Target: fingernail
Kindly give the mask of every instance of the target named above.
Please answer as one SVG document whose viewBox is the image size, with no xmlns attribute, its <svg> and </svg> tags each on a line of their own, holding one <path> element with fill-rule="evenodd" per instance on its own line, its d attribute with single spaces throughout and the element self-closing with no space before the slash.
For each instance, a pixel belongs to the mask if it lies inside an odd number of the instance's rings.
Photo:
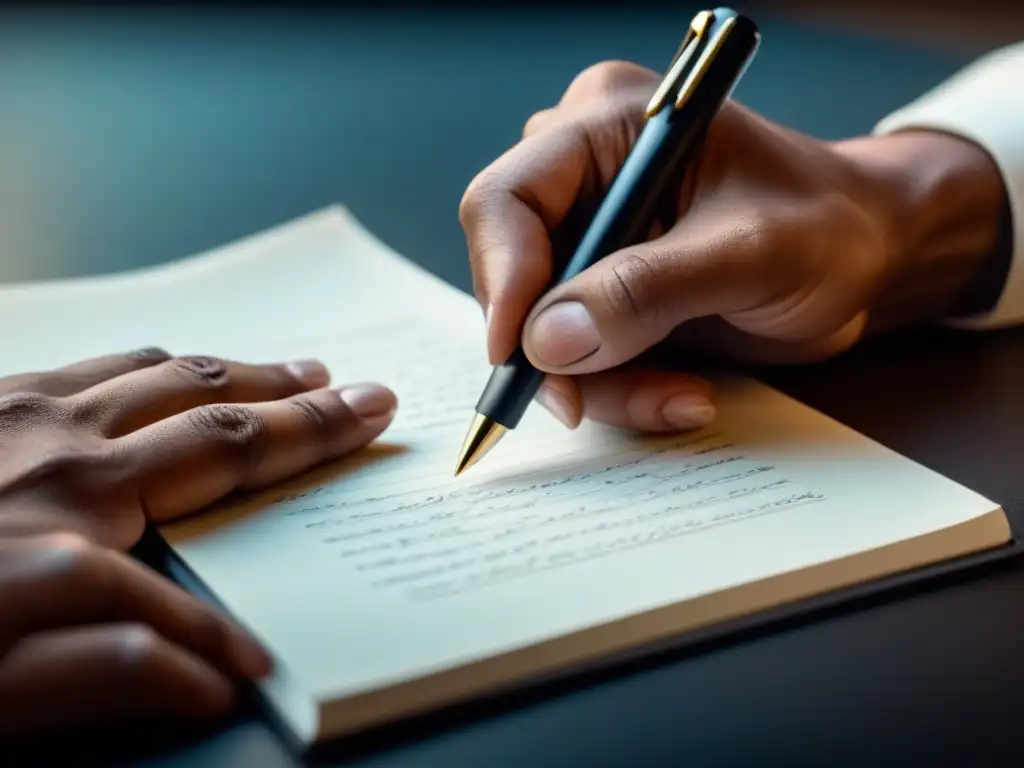
<svg viewBox="0 0 1024 768">
<path fill-rule="evenodd" d="M 338 390 L 339 396 L 360 418 L 369 419 L 385 416 L 396 408 L 396 396 L 388 389 L 375 384 L 356 384 L 344 387 Z"/>
<path fill-rule="evenodd" d="M 531 345 L 534 353 L 541 361 L 555 367 L 562 367 L 579 361 L 595 352 L 600 348 L 602 341 L 592 317 L 584 305 L 577 301 L 567 301 L 557 303 L 542 311 L 532 324 L 529 332 Z"/>
<path fill-rule="evenodd" d="M 683 430 L 700 428 L 710 423 L 716 415 L 716 410 L 709 400 L 692 394 L 682 394 L 671 397 L 662 407 L 662 416 L 668 424 L 677 429 Z"/>
<path fill-rule="evenodd" d="M 547 387 L 542 386 L 536 394 L 536 400 L 564 424 L 568 427 L 573 428 L 573 415 L 569 404 L 565 401 L 564 397 Z"/>
<path fill-rule="evenodd" d="M 484 318 L 485 322 L 484 335 L 484 345 L 487 365 L 496 365 L 498 361 L 494 359 L 492 352 L 491 339 L 491 324 L 493 311 L 493 307 L 489 302 L 484 309 Z"/>
<path fill-rule="evenodd" d="M 288 363 L 286 367 L 291 374 L 309 388 L 316 388 L 325 386 L 329 381 L 329 374 L 325 366 L 317 360 L 302 360 Z"/>
<path fill-rule="evenodd" d="M 142 360 L 147 360 L 151 359 L 158 360 L 167 360 L 171 357 L 167 351 L 159 347 L 154 346 L 138 349 L 128 353 L 129 357 Z"/>
</svg>

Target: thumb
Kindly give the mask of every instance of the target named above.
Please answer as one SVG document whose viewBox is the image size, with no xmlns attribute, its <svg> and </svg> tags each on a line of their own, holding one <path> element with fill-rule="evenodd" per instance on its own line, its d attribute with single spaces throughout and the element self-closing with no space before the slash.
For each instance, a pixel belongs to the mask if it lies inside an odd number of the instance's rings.
<svg viewBox="0 0 1024 768">
<path fill-rule="evenodd" d="M 659 238 L 615 252 L 542 297 L 528 315 L 523 332 L 524 352 L 536 368 L 553 374 L 585 374 L 616 367 L 636 357 L 664 339 L 679 324 L 698 317 L 735 312 L 756 305 L 770 287 L 762 262 L 752 243 L 762 239 L 744 229 L 742 224 L 702 215 L 700 224 L 681 223 Z"/>
</svg>

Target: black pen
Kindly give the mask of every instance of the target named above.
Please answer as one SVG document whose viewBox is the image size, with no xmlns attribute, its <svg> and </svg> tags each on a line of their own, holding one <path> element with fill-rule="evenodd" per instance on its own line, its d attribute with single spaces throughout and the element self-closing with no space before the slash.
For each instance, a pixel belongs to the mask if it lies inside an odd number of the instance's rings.
<svg viewBox="0 0 1024 768">
<path fill-rule="evenodd" d="M 759 28 L 748 18 L 726 7 L 696 14 L 661 83 L 647 106 L 645 126 L 597 211 L 568 264 L 553 286 L 564 283 L 611 253 L 637 243 L 647 236 L 655 221 L 667 187 L 680 180 L 679 171 L 685 168 L 699 151 L 709 125 L 733 91 L 760 45 Z M 455 472 L 456 476 L 481 459 L 509 430 L 515 428 L 541 385 L 545 374 L 531 365 L 520 346 L 505 362 L 495 367 L 476 407 L 476 414 L 465 439 Z"/>
</svg>

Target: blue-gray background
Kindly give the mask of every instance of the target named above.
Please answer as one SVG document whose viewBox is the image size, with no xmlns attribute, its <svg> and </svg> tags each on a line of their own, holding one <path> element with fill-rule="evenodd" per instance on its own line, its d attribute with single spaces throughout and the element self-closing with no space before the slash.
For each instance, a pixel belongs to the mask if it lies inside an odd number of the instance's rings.
<svg viewBox="0 0 1024 768">
<path fill-rule="evenodd" d="M 574 6 L 508 9 L 390 6 L 372 10 L 216 9 L 5 11 L 0 23 L 0 281 L 105 272 L 182 257 L 340 201 L 394 248 L 468 289 L 465 248 L 456 213 L 459 196 L 474 173 L 517 140 L 522 124 L 533 111 L 553 104 L 576 72 L 601 59 L 625 58 L 662 70 L 698 6 L 682 2 L 669 10 L 637 5 L 594 10 Z M 869 130 L 878 117 L 951 73 L 963 62 L 954 56 L 805 28 L 759 16 L 765 36 L 762 51 L 736 96 L 771 117 L 823 137 L 834 137 Z"/>
</svg>

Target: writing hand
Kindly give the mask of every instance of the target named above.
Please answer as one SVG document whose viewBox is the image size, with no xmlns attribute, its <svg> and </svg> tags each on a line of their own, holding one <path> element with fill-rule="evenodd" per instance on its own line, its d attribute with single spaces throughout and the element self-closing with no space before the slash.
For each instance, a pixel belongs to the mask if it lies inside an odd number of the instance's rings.
<svg viewBox="0 0 1024 768">
<path fill-rule="evenodd" d="M 0 537 L 0 686 L 0 735 L 11 736 L 117 719 L 164 715 L 187 717 L 217 716 L 227 713 L 234 703 L 234 680 L 259 678 L 269 670 L 269 659 L 256 642 L 207 606 L 125 555 L 71 533 Z"/>
<path fill-rule="evenodd" d="M 728 102 L 712 124 L 698 162 L 679 188 L 674 224 L 654 230 L 645 242 L 612 254 L 571 281 L 543 294 L 553 272 L 552 234 L 575 205 L 594 210 L 642 128 L 644 110 L 661 76 L 629 63 L 613 62 L 590 67 L 575 79 L 556 106 L 535 115 L 526 123 L 522 140 L 472 180 L 459 213 L 467 237 L 476 294 L 488 317 L 487 346 L 492 364 L 504 360 L 521 341 L 531 362 L 549 375 L 537 398 L 572 427 L 584 416 L 624 428 L 657 431 L 700 427 L 714 416 L 711 387 L 697 377 L 641 366 L 645 352 L 656 349 L 685 364 L 687 349 L 756 363 L 797 363 L 828 358 L 850 348 L 869 330 L 939 317 L 952 310 L 993 248 L 1004 191 L 998 171 L 983 150 L 959 138 L 925 131 L 828 143 L 784 128 L 735 103 Z"/>
<path fill-rule="evenodd" d="M 394 393 L 375 384 L 361 384 L 328 389 L 328 372 L 317 362 L 275 365 L 252 365 L 206 357 L 172 357 L 158 349 L 88 360 L 57 370 L 0 379 L 0 511 L 9 530 L 16 524 L 22 533 L 59 529 L 73 530 L 104 545 L 127 550 L 139 540 L 147 519 L 161 523 L 201 509 L 233 491 L 263 487 L 360 448 L 378 437 L 392 420 L 396 404 Z"/>
</svg>

